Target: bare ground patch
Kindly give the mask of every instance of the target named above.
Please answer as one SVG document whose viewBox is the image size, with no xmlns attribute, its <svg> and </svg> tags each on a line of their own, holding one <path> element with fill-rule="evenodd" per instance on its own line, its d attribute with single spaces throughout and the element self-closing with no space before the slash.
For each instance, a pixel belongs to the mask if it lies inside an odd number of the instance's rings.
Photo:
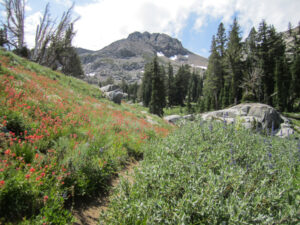
<svg viewBox="0 0 300 225">
<path fill-rule="evenodd" d="M 94 198 L 86 199 L 78 204 L 78 202 L 75 206 L 73 212 L 74 217 L 75 216 L 76 220 L 77 221 L 72 224 L 75 225 L 94 225 L 98 224 L 98 222 L 99 216 L 101 211 L 105 211 L 107 209 L 109 202 L 109 196 L 111 195 L 112 191 L 119 183 L 121 178 L 126 179 L 131 183 L 135 182 L 134 181 L 133 178 L 134 168 L 138 166 L 140 162 L 136 161 L 133 161 L 128 164 L 116 177 L 112 179 L 111 184 L 111 190 L 108 194 L 104 194 Z"/>
</svg>

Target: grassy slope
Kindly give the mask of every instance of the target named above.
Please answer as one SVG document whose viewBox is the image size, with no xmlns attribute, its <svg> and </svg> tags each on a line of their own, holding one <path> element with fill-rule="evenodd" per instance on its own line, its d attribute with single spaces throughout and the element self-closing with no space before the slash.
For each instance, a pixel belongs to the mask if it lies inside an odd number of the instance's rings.
<svg viewBox="0 0 300 225">
<path fill-rule="evenodd" d="M 300 212 L 300 141 L 293 138 L 283 139 L 255 134 L 241 128 L 239 124 L 232 126 L 226 126 L 222 123 L 206 123 L 200 121 L 192 123 L 188 123 L 161 141 L 154 141 L 147 150 L 140 168 L 135 174 L 135 182 L 132 186 L 128 181 L 122 181 L 115 193 L 111 198 L 110 208 L 102 214 L 100 220 L 107 224 L 243 224 L 299 224 Z"/>
<path fill-rule="evenodd" d="M 18 57 L 11 53 L 0 50 L 0 57 L 1 66 L 0 71 L 0 175 L 0 222 L 19 221 L 23 218 L 23 224 L 40 224 L 45 223 L 66 224 L 72 220 L 70 213 L 63 209 L 64 200 L 78 196 L 91 195 L 100 191 L 106 192 L 109 179 L 132 157 L 137 158 L 143 154 L 144 143 L 151 139 L 166 136 L 171 127 L 163 122 L 159 117 L 151 116 L 160 125 L 151 125 L 145 119 L 147 115 L 142 113 L 128 104 L 116 105 L 102 98 L 102 94 L 96 86 L 91 86 L 77 79 L 69 77 Z"/>
</svg>

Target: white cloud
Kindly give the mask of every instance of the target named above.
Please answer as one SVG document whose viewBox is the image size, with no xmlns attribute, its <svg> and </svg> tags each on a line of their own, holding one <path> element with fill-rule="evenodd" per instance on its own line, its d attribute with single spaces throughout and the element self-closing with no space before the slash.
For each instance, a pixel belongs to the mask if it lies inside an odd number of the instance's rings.
<svg viewBox="0 0 300 225">
<path fill-rule="evenodd" d="M 79 14 L 82 18 L 76 23 L 75 27 L 78 32 L 77 33 L 74 44 L 76 45 L 95 50 L 103 47 L 118 39 L 125 38 L 130 33 L 136 31 L 163 32 L 173 36 L 177 36 L 183 28 L 191 10 L 194 0 L 178 1 L 180 0 L 129 0 L 125 1 L 119 0 L 103 0 L 88 5 L 75 7 L 75 12 Z"/>
<path fill-rule="evenodd" d="M 74 44 L 78 46 L 90 49 L 97 50 L 109 44 L 114 41 L 125 37 L 130 33 L 136 31 L 163 32 L 173 36 L 178 37 L 184 28 L 191 13 L 197 14 L 197 18 L 192 28 L 198 30 L 203 29 L 208 25 L 208 18 L 218 19 L 227 25 L 232 23 L 232 19 L 237 13 L 240 25 L 247 35 L 252 25 L 257 27 L 263 18 L 269 24 L 274 24 L 279 31 L 285 30 L 290 20 L 295 26 L 300 18 L 298 11 L 300 7 L 300 0 L 289 0 L 288 2 L 284 0 L 186 0 L 126 0 L 94 0 L 92 3 L 75 7 L 75 12 L 82 17 L 76 24 L 77 34 L 75 38 Z M 55 0 L 60 2 L 63 0 Z"/>
<path fill-rule="evenodd" d="M 37 24 L 39 24 L 40 20 L 41 17 L 43 16 L 41 12 L 37 12 L 25 18 L 25 41 L 28 47 L 31 48 L 34 46 L 35 39 L 35 35 Z"/>
<path fill-rule="evenodd" d="M 296 0 L 288 0 L 290 1 L 282 0 L 266 0 L 262 1 L 256 0 L 248 1 L 244 0 L 240 1 L 236 4 L 236 10 L 240 12 L 240 14 L 238 18 L 241 25 L 245 31 L 244 35 L 248 35 L 249 32 L 252 26 L 258 27 L 259 24 L 264 18 L 268 24 L 273 24 L 278 31 L 282 31 L 287 30 L 288 22 L 290 22 L 295 25 L 297 25 L 300 19 L 299 13 L 298 13 L 300 6 L 300 1 Z"/>
<path fill-rule="evenodd" d="M 28 5 L 25 6 L 25 11 L 28 12 L 32 11 L 32 8 Z"/>
<path fill-rule="evenodd" d="M 72 0 L 55 0 L 56 3 L 63 5 L 67 7 L 68 7 L 72 6 L 73 2 Z"/>
</svg>

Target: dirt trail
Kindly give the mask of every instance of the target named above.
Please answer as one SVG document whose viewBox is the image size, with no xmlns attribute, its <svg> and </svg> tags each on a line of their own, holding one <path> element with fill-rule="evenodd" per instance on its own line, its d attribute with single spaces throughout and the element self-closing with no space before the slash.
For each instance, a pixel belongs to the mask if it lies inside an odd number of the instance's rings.
<svg viewBox="0 0 300 225">
<path fill-rule="evenodd" d="M 72 224 L 74 225 L 94 225 L 98 224 L 99 215 L 102 210 L 106 211 L 109 201 L 109 196 L 111 195 L 112 191 L 110 191 L 108 195 L 95 198 L 88 202 L 80 204 L 80 206 L 75 207 L 73 215 L 75 216 L 76 220 L 76 222 Z M 120 180 L 121 177 L 128 180 L 131 183 L 135 182 L 134 181 L 132 175 L 134 171 L 134 168 L 138 166 L 139 165 L 139 161 L 134 161 L 129 164 L 121 171 L 120 172 L 117 177 L 112 180 L 111 185 L 112 186 L 111 190 L 119 184 Z"/>
</svg>

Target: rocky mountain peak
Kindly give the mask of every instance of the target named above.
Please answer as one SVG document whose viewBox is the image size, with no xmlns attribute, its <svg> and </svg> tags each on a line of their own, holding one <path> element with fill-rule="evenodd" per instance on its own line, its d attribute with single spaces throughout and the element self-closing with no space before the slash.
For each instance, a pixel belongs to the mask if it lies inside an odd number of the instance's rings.
<svg viewBox="0 0 300 225">
<path fill-rule="evenodd" d="M 160 33 L 154 33 L 150 34 L 149 32 L 144 32 L 142 33 L 138 32 L 134 32 L 129 35 L 127 39 L 128 41 L 139 42 L 145 42 L 145 44 L 147 44 L 151 45 L 156 52 L 160 52 L 164 54 L 167 57 L 171 57 L 177 55 L 186 55 L 190 52 L 188 50 L 184 49 L 181 43 L 178 39 L 173 38 L 166 34 Z"/>
<path fill-rule="evenodd" d="M 93 52 L 82 49 L 78 49 L 78 53 L 82 62 L 84 70 L 88 80 L 93 83 L 105 80 L 111 76 L 117 83 L 124 79 L 130 83 L 135 82 L 140 82 L 143 75 L 145 64 L 152 60 L 155 55 L 159 57 L 159 62 L 164 65 L 167 65 L 170 61 L 176 71 L 182 64 L 188 64 L 195 68 L 202 70 L 206 68 L 208 62 L 207 59 L 191 52 L 184 48 L 179 40 L 163 33 L 135 32 L 130 34 L 127 38 L 116 41 L 98 51 Z"/>
<path fill-rule="evenodd" d="M 143 32 L 145 33 L 137 32 L 137 31 L 130 34 L 129 35 L 127 39 L 131 41 L 146 41 L 150 39 L 151 34 L 148 32 Z"/>
</svg>

